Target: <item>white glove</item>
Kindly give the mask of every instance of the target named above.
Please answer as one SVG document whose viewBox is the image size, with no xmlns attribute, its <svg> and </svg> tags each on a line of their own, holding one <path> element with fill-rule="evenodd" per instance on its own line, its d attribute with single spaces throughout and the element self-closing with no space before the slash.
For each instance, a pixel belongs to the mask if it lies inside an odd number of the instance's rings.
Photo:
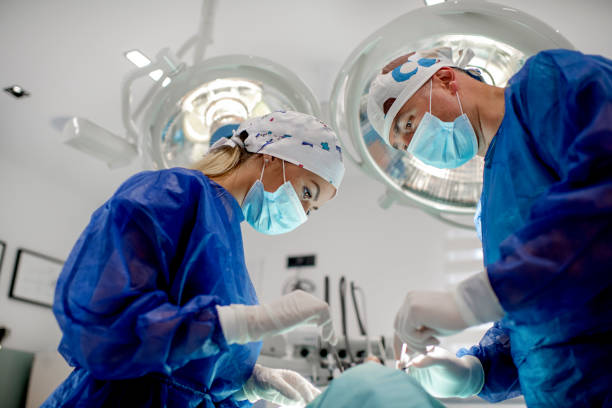
<svg viewBox="0 0 612 408">
<path fill-rule="evenodd" d="M 234 343 L 244 344 L 249 342 L 258 341 L 266 337 L 290 331 L 298 326 L 314 324 L 322 328 L 322 339 L 334 345 L 338 342 L 334 332 L 328 304 L 320 299 L 301 290 L 297 290 L 282 297 L 277 301 L 267 304 L 251 306 L 241 305 L 217 306 L 218 317 L 226 340 L 229 344 Z"/>
<path fill-rule="evenodd" d="M 254 368 L 251 376 L 243 386 L 242 390 L 233 395 L 237 401 L 247 399 L 251 402 L 255 402 L 261 399 L 284 406 L 295 407 L 303 407 L 317 397 L 321 392 L 300 375 L 293 371 L 281 369 L 275 369 L 269 368 L 256 364 Z"/>
<path fill-rule="evenodd" d="M 478 358 L 468 355 L 459 358 L 445 349 L 436 346 L 433 350 L 428 352 L 427 355 L 417 357 L 411 362 L 408 368 L 408 373 L 421 384 L 422 387 L 430 394 L 435 397 L 441 398 L 456 397 L 466 398 L 480 393 L 484 384 L 484 370 Z"/>
<path fill-rule="evenodd" d="M 427 346 L 440 344 L 434 336 L 442 336 L 454 334 L 468 327 L 496 320 L 503 317 L 504 313 L 490 285 L 485 271 L 471 277 L 458 284 L 455 288 L 449 291 L 417 291 L 409 292 L 395 318 L 394 328 L 397 335 L 408 347 L 410 352 L 416 352 L 425 353 Z"/>
</svg>

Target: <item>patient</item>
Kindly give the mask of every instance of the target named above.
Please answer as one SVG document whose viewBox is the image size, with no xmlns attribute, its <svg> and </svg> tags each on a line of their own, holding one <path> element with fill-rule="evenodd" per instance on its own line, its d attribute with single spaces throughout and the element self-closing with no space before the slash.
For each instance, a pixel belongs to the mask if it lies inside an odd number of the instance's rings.
<svg viewBox="0 0 612 408">
<path fill-rule="evenodd" d="M 332 381 L 327 389 L 305 408 L 352 408 L 356 407 L 367 408 L 409 408 L 413 407 L 428 408 L 444 408 L 442 404 L 428 394 L 416 381 L 403 371 L 386 367 L 375 363 L 367 363 L 350 369 Z"/>
</svg>

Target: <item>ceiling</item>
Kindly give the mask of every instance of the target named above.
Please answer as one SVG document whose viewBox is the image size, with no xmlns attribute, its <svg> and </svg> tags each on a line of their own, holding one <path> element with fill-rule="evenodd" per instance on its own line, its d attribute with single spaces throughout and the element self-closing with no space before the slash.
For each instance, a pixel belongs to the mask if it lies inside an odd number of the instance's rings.
<svg viewBox="0 0 612 408">
<path fill-rule="evenodd" d="M 4 92 L 0 95 L 0 159 L 28 168 L 91 199 L 101 201 L 123 180 L 138 169 L 138 165 L 111 171 L 105 165 L 61 143 L 57 118 L 75 116 L 87 118 L 118 134 L 124 134 L 120 118 L 120 83 L 125 74 L 134 67 L 123 56 L 124 51 L 137 47 L 152 58 L 162 47 L 168 46 L 175 51 L 197 30 L 202 0 L 163 1 L 159 0 L 104 1 L 62 0 L 0 0 L 0 49 L 2 53 L 0 84 L 3 88 L 17 83 L 31 93 L 31 97 L 16 99 Z M 422 6 L 422 0 L 346 0 L 272 1 L 225 0 L 218 3 L 213 32 L 213 44 L 207 50 L 207 56 L 240 53 L 256 55 L 274 60 L 292 70 L 308 84 L 321 101 L 326 101 L 337 73 L 344 60 L 358 43 L 376 29 L 400 14 Z M 610 0 L 499 0 L 543 20 L 560 31 L 580 50 L 612 57 L 612 26 L 609 22 L 612 11 Z M 348 177 L 362 177 L 357 172 L 349 172 Z M 1 174 L 0 180 L 11 175 Z"/>
</svg>

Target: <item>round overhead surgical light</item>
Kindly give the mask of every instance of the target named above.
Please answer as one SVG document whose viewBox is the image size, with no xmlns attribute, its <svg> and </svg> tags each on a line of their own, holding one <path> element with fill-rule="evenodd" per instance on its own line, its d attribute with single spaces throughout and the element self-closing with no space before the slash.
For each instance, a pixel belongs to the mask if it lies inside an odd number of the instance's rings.
<svg viewBox="0 0 612 408">
<path fill-rule="evenodd" d="M 168 85 L 159 89 L 152 99 L 143 119 L 141 146 L 150 167 L 163 168 L 178 166 L 188 167 L 201 158 L 218 138 L 231 135 L 231 130 L 248 118 L 262 115 L 279 109 L 305 112 L 316 116 L 320 115 L 319 105 L 315 96 L 305 83 L 289 70 L 271 61 L 261 58 L 243 55 L 231 55 L 208 59 L 197 65 L 187 68 L 174 75 Z"/>
<path fill-rule="evenodd" d="M 387 193 L 381 198 L 381 206 L 386 207 L 396 202 L 408 205 L 416 205 L 434 215 L 446 218 L 448 214 L 472 214 L 479 199 L 482 187 L 483 161 L 479 156 L 457 169 L 439 169 L 426 165 L 410 154 L 390 148 L 373 129 L 367 117 L 367 96 L 370 83 L 386 64 L 397 57 L 415 50 L 446 46 L 451 47 L 455 56 L 460 50 L 469 48 L 475 53 L 468 66 L 480 69 L 486 82 L 501 87 L 505 86 L 509 78 L 521 68 L 527 58 L 541 50 L 555 48 L 573 49 L 572 45 L 555 30 L 541 21 L 513 8 L 484 1 L 463 1 L 455 0 L 428 7 L 424 7 L 402 15 L 370 35 L 348 57 L 336 79 L 330 99 L 330 112 L 331 124 L 339 133 L 347 154 L 365 173 L 382 181 L 387 186 Z"/>
</svg>

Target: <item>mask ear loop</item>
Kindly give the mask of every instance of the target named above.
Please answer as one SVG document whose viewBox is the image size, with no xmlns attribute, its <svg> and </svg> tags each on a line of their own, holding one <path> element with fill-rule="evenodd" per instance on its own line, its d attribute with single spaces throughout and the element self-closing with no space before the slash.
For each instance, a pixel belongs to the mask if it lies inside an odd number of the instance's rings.
<svg viewBox="0 0 612 408">
<path fill-rule="evenodd" d="M 283 175 L 284 183 L 286 183 L 285 170 L 285 162 L 283 159 Z"/>
<path fill-rule="evenodd" d="M 264 158 L 264 163 L 262 169 L 259 181 L 262 182 L 264 172 L 266 164 L 267 161 Z"/>
<path fill-rule="evenodd" d="M 430 82 L 430 87 L 429 104 L 429 112 L 431 116 L 432 100 L 432 93 L 433 83 L 433 79 L 431 79 Z"/>
<path fill-rule="evenodd" d="M 459 94 L 458 96 L 458 92 L 457 90 L 456 94 L 458 102 L 460 107 L 461 115 L 465 114 L 464 113 L 462 109 L 462 105 L 460 101 Z"/>
</svg>

